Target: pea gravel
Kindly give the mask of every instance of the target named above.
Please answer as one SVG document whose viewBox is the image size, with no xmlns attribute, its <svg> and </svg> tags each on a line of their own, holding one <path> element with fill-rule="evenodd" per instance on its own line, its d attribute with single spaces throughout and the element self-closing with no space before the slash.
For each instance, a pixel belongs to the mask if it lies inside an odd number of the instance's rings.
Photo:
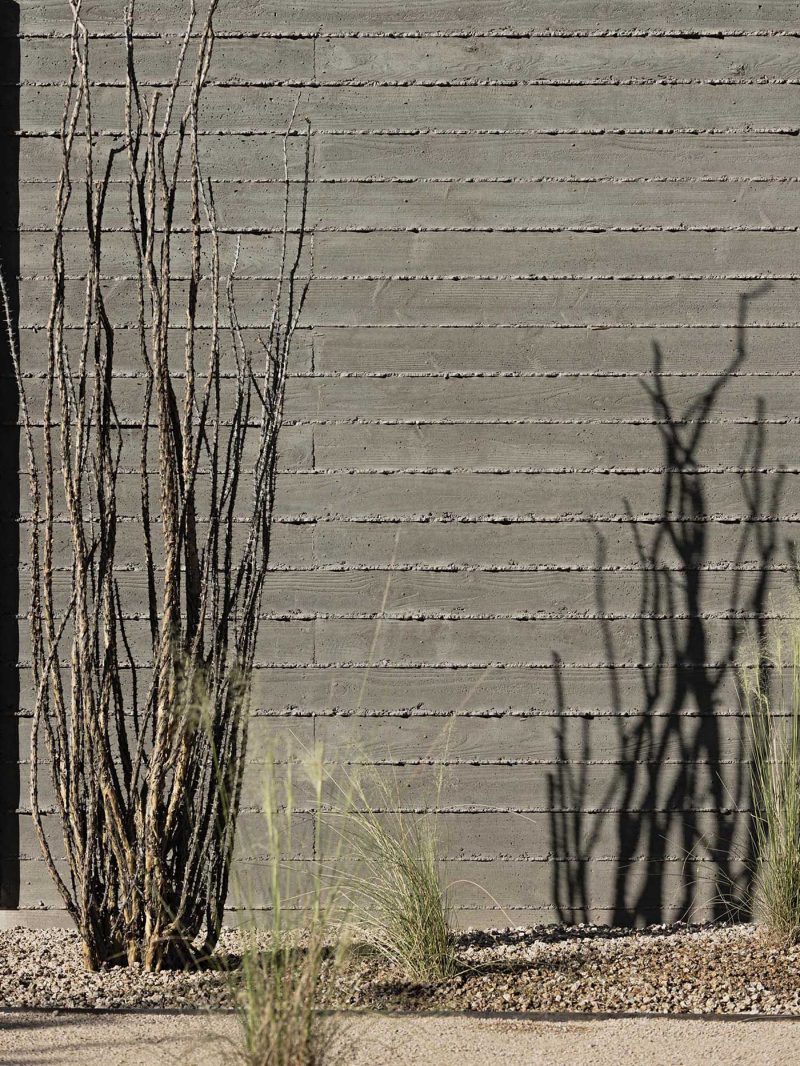
<svg viewBox="0 0 800 1066">
<path fill-rule="evenodd" d="M 781 946 L 750 925 L 708 926 L 671 925 L 637 931 L 591 926 L 534 928 L 460 934 L 458 938 L 459 975 L 436 986 L 411 985 L 380 960 L 363 951 L 352 952 L 343 970 L 326 975 L 324 997 L 327 1006 L 344 1008 L 559 1012 L 632 1012 L 718 1014 L 800 1014 L 800 946 Z M 230 980 L 216 967 L 198 972 L 145 973 L 139 968 L 116 967 L 96 974 L 82 970 L 79 938 L 73 931 L 12 929 L 0 932 L 0 1007 L 186 1009 L 231 1007 Z M 229 931 L 220 943 L 221 954 L 234 962 L 241 940 Z"/>
</svg>

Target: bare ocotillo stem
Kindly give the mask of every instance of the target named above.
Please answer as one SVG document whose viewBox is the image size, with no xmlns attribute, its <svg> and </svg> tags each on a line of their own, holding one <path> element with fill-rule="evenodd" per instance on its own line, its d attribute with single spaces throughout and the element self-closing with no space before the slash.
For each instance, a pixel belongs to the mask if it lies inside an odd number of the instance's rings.
<svg viewBox="0 0 800 1066">
<path fill-rule="evenodd" d="M 31 806 L 47 867 L 84 940 L 87 966 L 138 960 L 151 969 L 188 963 L 215 944 L 223 918 L 245 755 L 251 679 L 269 552 L 277 450 L 289 354 L 307 288 L 299 278 L 308 180 L 308 135 L 297 238 L 290 241 L 288 135 L 284 140 L 285 199 L 279 276 L 269 297 L 271 312 L 256 359 L 239 324 L 235 298 L 238 245 L 228 277 L 224 276 L 213 184 L 201 167 L 200 105 L 210 66 L 215 0 L 200 21 L 193 1 L 170 85 L 146 97 L 136 78 L 133 0 L 126 10 L 125 136 L 100 163 L 93 135 L 90 36 L 81 16 L 81 0 L 72 0 L 71 73 L 61 125 L 62 164 L 56 194 L 46 369 L 34 399 L 19 358 L 4 284 L 2 294 L 19 382 L 31 497 L 30 616 L 35 703 L 31 749 Z M 107 308 L 109 285 L 102 268 L 107 199 L 125 191 L 136 318 L 120 328 Z M 120 418 L 117 343 L 121 333 L 134 336 L 140 362 L 141 417 L 133 425 Z M 65 221 L 82 208 L 86 219 L 85 284 L 77 297 L 66 265 Z M 144 581 L 145 608 L 118 581 L 121 535 Z M 67 530 L 71 596 L 66 604 L 56 588 L 56 543 Z M 120 513 L 121 486 L 136 480 L 140 483 L 133 515 Z M 63 844 L 50 838 L 43 816 L 52 805 L 63 829 Z M 40 759 L 51 777 L 53 799 L 44 800 L 39 788 Z"/>
</svg>

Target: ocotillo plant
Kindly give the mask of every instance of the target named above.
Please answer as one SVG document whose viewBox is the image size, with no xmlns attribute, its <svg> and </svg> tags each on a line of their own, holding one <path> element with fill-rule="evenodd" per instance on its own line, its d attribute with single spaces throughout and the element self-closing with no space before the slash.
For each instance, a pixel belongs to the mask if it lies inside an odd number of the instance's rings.
<svg viewBox="0 0 800 1066">
<path fill-rule="evenodd" d="M 193 2 L 168 87 L 147 93 L 137 77 L 133 1 L 127 6 L 124 136 L 102 160 L 94 137 L 90 39 L 78 0 L 72 0 L 71 71 L 60 132 L 62 159 L 56 194 L 50 307 L 43 381 L 31 381 L 30 368 L 20 366 L 7 299 L 8 332 L 19 377 L 30 486 L 30 618 L 35 699 L 31 747 L 31 805 L 46 864 L 84 940 L 86 966 L 138 960 L 148 969 L 187 964 L 212 948 L 219 935 L 228 883 L 246 744 L 250 686 L 269 551 L 278 440 L 290 349 L 307 288 L 299 278 L 308 176 L 308 135 L 304 180 L 291 183 L 284 138 L 285 203 L 275 228 L 283 247 L 276 280 L 264 284 L 269 312 L 257 353 L 251 352 L 237 314 L 235 298 L 238 245 L 227 277 L 223 268 L 213 182 L 201 166 L 200 108 L 212 55 L 215 0 L 200 19 Z M 133 277 L 133 313 L 121 328 L 104 265 L 105 237 L 110 229 L 126 231 Z M 76 292 L 65 234 L 84 207 L 86 243 L 79 266 L 85 285 Z M 141 366 L 133 378 L 116 367 L 122 328 Z M 142 587 L 119 581 L 122 537 L 127 568 L 133 552 Z M 107 214 L 121 187 L 127 226 L 106 224 Z M 43 816 L 53 806 L 63 828 L 63 846 L 50 836 Z M 291 189 L 299 189 L 299 236 L 288 233 Z M 140 415 L 126 420 L 132 386 L 139 389 Z M 66 557 L 70 591 L 63 597 L 57 569 Z M 123 485 L 137 485 L 134 505 L 121 503 Z M 52 780 L 51 798 L 40 784 L 40 762 Z M 56 553 L 66 528 L 69 554 Z"/>
</svg>

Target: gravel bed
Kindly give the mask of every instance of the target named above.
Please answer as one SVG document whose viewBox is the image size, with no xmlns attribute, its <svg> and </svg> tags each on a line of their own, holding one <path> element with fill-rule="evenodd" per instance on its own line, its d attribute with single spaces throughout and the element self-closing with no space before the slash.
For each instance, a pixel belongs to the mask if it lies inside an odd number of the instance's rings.
<svg viewBox="0 0 800 1066">
<path fill-rule="evenodd" d="M 216 971 L 146 973 L 139 967 L 114 967 L 98 972 L 87 972 L 83 966 L 80 939 L 74 931 L 61 929 L 34 930 L 17 927 L 0 932 L 0 1007 L 73 1008 L 94 1008 L 185 1009 L 230 1006 L 229 986 L 224 974 Z"/>
<path fill-rule="evenodd" d="M 800 1014 L 800 946 L 779 946 L 750 925 L 702 926 L 671 925 L 636 931 L 589 926 L 546 927 L 460 934 L 457 949 L 462 968 L 457 977 L 434 986 L 410 985 L 381 961 L 361 951 L 353 953 L 342 971 L 326 976 L 324 1000 L 328 1006 L 354 1008 L 480 1011 L 613 1012 Z M 13 929 L 0 932 L 0 1007 L 193 1009 L 231 1007 L 230 979 L 218 969 L 149 974 L 136 967 L 115 967 L 97 974 L 83 971 L 79 939 L 73 931 Z M 220 946 L 221 956 L 231 959 L 242 945 L 235 933 L 225 933 Z"/>
<path fill-rule="evenodd" d="M 461 975 L 434 988 L 419 988 L 389 979 L 373 959 L 359 964 L 357 985 L 348 994 L 340 977 L 340 996 L 348 1006 L 506 1011 L 800 1014 L 800 945 L 785 947 L 770 941 L 751 925 L 712 926 L 671 925 L 636 931 L 600 927 L 544 928 L 468 934 L 459 939 L 459 956 L 465 966 Z"/>
</svg>

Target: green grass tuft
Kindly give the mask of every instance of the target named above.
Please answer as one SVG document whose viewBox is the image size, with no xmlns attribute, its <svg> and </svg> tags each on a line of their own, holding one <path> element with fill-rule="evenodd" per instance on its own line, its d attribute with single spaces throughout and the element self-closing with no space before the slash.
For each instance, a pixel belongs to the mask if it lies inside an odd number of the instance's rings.
<svg viewBox="0 0 800 1066">
<path fill-rule="evenodd" d="M 354 859 L 356 872 L 350 875 L 348 899 L 353 922 L 367 935 L 370 944 L 389 963 L 400 970 L 407 979 L 424 983 L 445 980 L 455 974 L 457 966 L 448 889 L 442 885 L 439 868 L 440 844 L 434 816 L 402 813 L 399 800 L 383 782 L 378 785 L 387 799 L 380 807 L 393 813 L 377 814 L 366 800 L 363 788 L 356 786 L 354 792 L 357 801 L 344 817 L 347 853 Z"/>
<path fill-rule="evenodd" d="M 258 932 L 253 921 L 247 930 L 241 967 L 235 976 L 235 992 L 243 1039 L 242 1059 L 249 1066 L 332 1066 L 343 1061 L 343 1032 L 335 1017 L 320 1012 L 320 982 L 324 970 L 332 971 L 340 964 L 341 945 L 338 891 L 318 862 L 303 863 L 302 882 L 296 884 L 295 867 L 284 859 L 291 854 L 292 827 L 295 817 L 291 763 L 282 768 L 283 784 L 279 789 L 274 759 L 267 763 L 264 803 L 268 858 L 269 931 L 266 937 Z M 321 824 L 321 793 L 323 776 L 321 756 L 317 752 L 306 767 L 316 796 L 315 832 L 319 843 Z"/>
<path fill-rule="evenodd" d="M 754 839 L 756 853 L 755 900 L 757 914 L 771 932 L 783 939 L 795 941 L 800 935 L 800 627 L 796 623 L 783 635 L 776 633 L 761 654 L 759 664 L 742 669 L 740 683 L 743 700 L 748 716 L 752 748 L 751 761 Z"/>
</svg>

